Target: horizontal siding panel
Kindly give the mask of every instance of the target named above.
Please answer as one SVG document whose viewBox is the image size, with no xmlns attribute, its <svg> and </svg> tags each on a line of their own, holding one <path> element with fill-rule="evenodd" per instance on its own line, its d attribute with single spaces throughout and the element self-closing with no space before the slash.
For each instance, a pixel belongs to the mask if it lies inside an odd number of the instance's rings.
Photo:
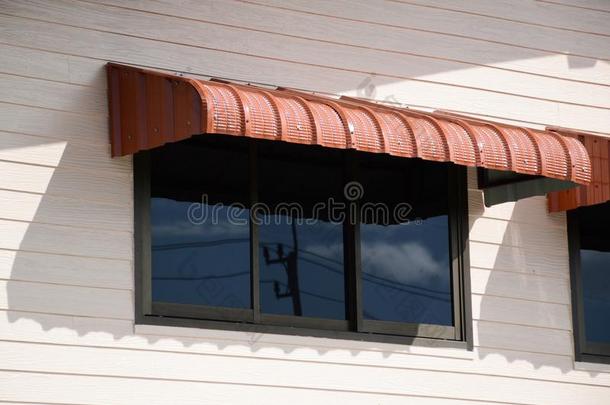
<svg viewBox="0 0 610 405">
<path fill-rule="evenodd" d="M 0 328 L 0 339 L 18 341 L 68 345 L 103 346 L 122 348 L 143 349 L 150 345 L 149 349 L 154 350 L 156 346 L 162 347 L 152 339 L 148 340 L 144 337 L 135 335 L 133 321 L 129 319 L 115 319 L 74 315 L 69 315 L 29 312 L 25 312 L 17 310 L 0 310 L 0 321 L 6 327 Z M 175 350 L 179 345 L 176 339 L 173 345 L 167 345 L 169 351 L 170 346 Z M 189 345 L 185 345 L 183 350 L 188 350 Z"/>
<path fill-rule="evenodd" d="M 280 8 L 262 6 L 258 4 L 228 1 L 221 2 L 208 0 L 183 0 L 179 8 L 172 2 L 151 2 L 147 0 L 131 0 L 128 8 L 209 22 L 220 23 L 231 26 L 353 46 L 369 49 L 377 49 L 395 53 L 397 58 L 421 57 L 407 70 L 416 76 L 422 76 L 447 73 L 447 78 L 472 70 L 477 66 L 484 66 L 516 72 L 587 82 L 610 84 L 610 63 L 591 63 L 591 59 L 572 56 L 564 55 L 456 36 L 429 31 L 415 30 L 332 17 L 311 13 L 306 13 Z M 426 58 L 436 59 L 441 67 L 441 61 L 460 63 L 464 66 L 455 65 L 452 71 L 433 69 Z M 98 3 L 118 6 L 124 9 L 126 5 L 122 0 L 94 0 Z M 569 65 L 578 65 L 580 69 L 572 69 Z M 495 71 L 498 77 L 505 73 Z"/>
<path fill-rule="evenodd" d="M 370 366 L 413 369 L 467 371 L 473 363 L 471 352 L 466 359 L 463 350 L 451 352 L 448 348 L 428 348 L 427 352 L 410 353 L 411 349 L 423 349 L 404 345 L 374 344 L 370 342 L 335 340 L 294 336 L 256 334 L 254 339 L 251 333 L 198 329 L 191 329 L 190 332 L 199 332 L 199 337 L 180 337 L 181 328 L 137 325 L 135 335 L 133 324 L 129 321 L 114 319 L 96 319 L 61 315 L 24 313 L 16 311 L 0 311 L 0 320 L 8 326 L 0 331 L 0 340 L 7 340 L 67 345 L 103 347 L 158 352 L 173 352 L 263 359 L 271 359 L 298 362 L 340 364 L 358 366 Z"/>
<path fill-rule="evenodd" d="M 135 329 L 138 334 L 154 337 L 176 338 L 199 341 L 209 341 L 232 342 L 238 345 L 246 344 L 251 345 L 265 344 L 272 347 L 283 348 L 283 352 L 292 352 L 296 346 L 308 350 L 315 350 L 318 354 L 328 352 L 342 352 L 351 353 L 363 351 L 372 351 L 382 354 L 405 354 L 427 356 L 443 358 L 455 358 L 465 360 L 473 360 L 472 352 L 459 348 L 444 347 L 437 345 L 432 341 L 427 344 L 423 342 L 419 345 L 411 345 L 370 342 L 327 338 L 315 338 L 307 336 L 272 334 L 254 334 L 250 332 L 240 332 L 184 327 L 149 325 L 136 325 Z"/>
<path fill-rule="evenodd" d="M 602 11 L 606 11 L 610 12 L 610 3 L 606 0 L 540 0 L 549 3 L 553 3 L 566 6 L 578 7 L 585 8 L 589 8 L 593 10 Z"/>
<path fill-rule="evenodd" d="M 64 55 L 35 49 L 31 49 L 4 44 L 0 44 L 0 53 L 2 56 L 2 64 L 0 71 L 4 73 L 19 75 L 55 81 L 70 83 L 102 89 L 106 88 L 105 70 L 101 69 L 97 61 L 70 55 Z"/>
<path fill-rule="evenodd" d="M 466 112 L 474 112 L 500 116 L 534 120 L 539 123 L 564 124 L 562 114 L 567 114 L 573 126 L 585 129 L 603 131 L 610 127 L 610 115 L 606 110 L 574 105 L 563 105 L 559 107 L 549 102 L 471 89 L 459 89 L 455 87 L 387 78 L 365 74 L 304 65 L 166 43 L 33 21 L 0 16 L 0 38 L 11 44 L 43 47 L 57 51 L 82 54 L 97 58 L 193 72 L 210 76 L 225 76 L 229 70 L 233 79 L 251 81 L 253 71 L 259 72 L 255 80 L 284 86 L 356 95 L 367 80 L 377 87 L 379 99 L 390 98 L 413 105 L 432 106 Z M 105 43 L 104 48 L 90 47 L 90 43 Z M 55 32 L 52 41 L 48 34 L 49 30 Z"/>
<path fill-rule="evenodd" d="M 179 336 L 184 328 L 165 327 L 141 325 L 136 326 L 136 335 L 132 334 L 133 326 L 130 321 L 110 319 L 99 319 L 57 315 L 0 311 L 0 321 L 8 326 L 0 331 L 0 339 L 4 340 L 123 349 L 246 357 L 300 362 L 333 363 L 357 366 L 363 365 L 384 368 L 436 370 L 470 374 L 482 374 L 565 382 L 576 382 L 588 384 L 610 385 L 610 374 L 599 373 L 593 374 L 573 370 L 571 356 L 563 356 L 494 349 L 476 348 L 469 359 L 442 355 L 447 349 L 441 348 L 429 349 L 428 354 L 410 354 L 409 350 L 422 348 L 405 346 L 396 351 L 396 345 L 311 338 L 303 338 L 298 336 L 260 335 L 254 340 L 251 335 L 238 332 L 192 329 L 187 330 L 194 336 L 190 338 Z"/>
<path fill-rule="evenodd" d="M 51 403 L 47 403 L 33 402 L 20 402 L 18 403 L 16 402 L 2 401 L 2 404 L 5 405 L 52 405 Z"/>
<path fill-rule="evenodd" d="M 65 315 L 76 315 L 92 317 L 127 319 L 133 319 L 133 303 L 131 291 L 51 284 L 0 280 L 0 308 L 18 311 L 37 312 Z"/>
<path fill-rule="evenodd" d="M 518 370 L 522 373 L 521 377 L 531 376 L 533 378 L 554 379 L 561 381 L 576 383 L 588 383 L 604 385 L 606 380 L 610 378 L 610 374 L 601 374 L 581 373 L 574 370 L 574 362 L 573 357 L 562 355 L 535 353 L 503 349 L 498 349 L 476 348 L 475 351 L 480 362 L 489 370 Z"/>
<path fill-rule="evenodd" d="M 549 252 L 549 254 L 553 254 L 555 250 L 567 250 L 567 231 L 565 227 L 555 229 L 553 228 L 542 227 L 536 224 L 522 223 L 498 219 L 474 216 L 470 216 L 470 240 L 473 241 L 500 244 L 504 246 L 529 247 L 534 247 L 538 249 L 542 252 Z M 540 212 L 531 214 L 544 216 L 545 212 Z"/>
<path fill-rule="evenodd" d="M 110 145 L 100 145 L 65 141 L 65 140 L 0 131 L 0 160 L 46 166 L 69 168 L 93 170 L 106 174 L 117 173 L 130 174 L 132 170 L 130 157 L 111 159 Z"/>
<path fill-rule="evenodd" d="M 546 51 L 550 53 L 573 54 L 598 59 L 610 60 L 610 50 L 607 46 L 607 37 L 588 34 L 498 20 L 490 18 L 396 2 L 386 2 L 382 0 L 361 0 L 357 1 L 343 0 L 328 2 L 321 0 L 248 0 L 250 2 L 297 10 L 374 23 L 435 32 L 447 35 L 460 36 L 487 41 Z"/>
<path fill-rule="evenodd" d="M 0 249 L 23 250 L 44 253 L 62 254 L 128 260 L 132 260 L 133 254 L 133 237 L 131 233 L 125 232 L 82 228 L 5 220 L 0 220 Z"/>
<path fill-rule="evenodd" d="M 568 252 L 558 250 L 548 251 L 549 255 L 544 254 L 535 246 L 516 247 L 499 245 L 490 243 L 485 243 L 470 241 L 470 264 L 474 267 L 491 270 L 492 269 L 547 276 L 568 279 L 569 275 L 568 262 Z"/>
<path fill-rule="evenodd" d="M 471 290 L 475 294 L 498 296 L 550 303 L 556 303 L 566 305 L 570 303 L 570 292 L 568 280 L 554 277 L 543 277 L 535 275 L 510 271 L 505 271 L 482 269 L 471 267 L 470 273 L 471 283 Z"/>
<path fill-rule="evenodd" d="M 468 194 L 468 203 L 469 213 L 471 216 L 506 220 L 513 222 L 526 223 L 545 228 L 554 228 L 567 229 L 566 219 L 564 213 L 547 213 L 547 205 L 546 196 L 531 197 L 520 200 L 517 202 L 508 202 L 499 204 L 489 207 L 484 207 L 483 194 L 482 190 L 473 189 L 469 189 Z"/>
<path fill-rule="evenodd" d="M 479 16 L 396 2 L 369 1 L 343 2 L 254 0 L 246 2 L 120 2 L 112 0 L 1 3 L 0 11 L 28 18 L 0 16 L 0 195 L 0 353 L 5 371 L 0 372 L 0 402 L 81 404 L 234 403 L 248 398 L 257 403 L 289 400 L 296 403 L 487 403 L 605 403 L 610 394 L 610 373 L 574 370 L 571 328 L 568 260 L 564 215 L 547 215 L 543 196 L 485 209 L 470 170 L 469 206 L 471 221 L 470 261 L 475 347 L 473 352 L 457 349 L 199 329 L 133 325 L 133 238 L 131 158 L 109 158 L 104 66 L 108 60 L 176 71 L 395 101 L 417 106 L 448 109 L 538 125 L 553 124 L 609 132 L 610 111 L 581 105 L 610 106 L 610 62 L 610 51 L 604 38 Z M 494 5 L 484 4 L 479 11 L 504 10 L 506 0 Z M 465 2 L 452 0 L 451 6 L 473 7 Z M 581 25 L 585 20 L 556 22 Z"/>
<path fill-rule="evenodd" d="M 479 320 L 473 322 L 474 345 L 478 347 L 505 349 L 538 353 L 543 353 L 563 355 L 569 356 L 573 354 L 572 335 L 570 331 L 500 323 Z"/>
<path fill-rule="evenodd" d="M 113 173 L 107 174 L 60 167 L 55 168 L 0 161 L 0 170 L 5 176 L 0 177 L 0 189 L 53 195 L 78 199 L 116 204 L 125 207 L 130 207 L 132 203 L 132 178 L 126 173 L 117 174 Z"/>
<path fill-rule="evenodd" d="M 78 142 L 101 145 L 109 145 L 108 124 L 108 118 L 104 116 L 78 114 L 19 105 L 0 103 L 0 131 L 4 131 L 65 140 L 71 142 Z"/>
<path fill-rule="evenodd" d="M 0 395 L 9 400 L 19 400 L 24 397 L 27 401 L 52 401 L 56 403 L 74 403 L 92 405 L 105 405 L 109 403 L 120 405 L 144 404 L 151 405 L 165 405 L 169 403 L 179 403 L 183 405 L 200 405 L 201 403 L 222 405 L 241 402 L 246 398 L 254 398 L 261 403 L 282 403 L 289 397 L 292 404 L 331 403 L 365 404 L 380 403 L 391 405 L 401 405 L 408 401 L 415 401 L 424 405 L 438 405 L 447 403 L 447 399 L 371 394 L 360 392 L 349 392 L 318 390 L 296 390 L 292 388 L 265 386 L 234 385 L 221 383 L 168 381 L 69 375 L 57 375 L 41 373 L 29 373 L 0 371 L 0 378 L 8 383 L 0 387 Z M 467 401 L 451 400 L 450 405 L 468 405 L 474 403 Z M 476 402 L 477 405 L 492 405 L 488 402 Z"/>
<path fill-rule="evenodd" d="M 129 290 L 133 290 L 132 262 L 127 260 L 114 260 L 30 252 L 22 251 L 0 250 L 0 278 L 8 280 L 27 281 L 58 284 L 77 285 L 88 287 L 97 287 Z"/>
<path fill-rule="evenodd" d="M 491 2 L 484 0 L 409 0 L 404 3 L 419 4 L 425 7 L 430 6 L 487 16 L 494 18 L 504 19 L 536 25 L 543 25 L 560 29 L 567 29 L 599 34 L 610 35 L 610 30 L 607 13 L 584 9 L 570 8 L 550 3 L 530 0 L 495 0 Z"/>
<path fill-rule="evenodd" d="M 25 17 L 35 17 L 44 10 L 44 20 L 68 24 L 76 20 L 81 27 L 130 35 L 163 41 L 253 55 L 305 64 L 351 70 L 402 79 L 415 79 L 461 87 L 470 87 L 518 95 L 607 108 L 610 107 L 610 87 L 582 83 L 561 81 L 550 78 L 471 66 L 447 61 L 381 52 L 368 48 L 347 47 L 341 44 L 307 40 L 290 36 L 282 36 L 240 28 L 183 19 L 177 19 L 160 15 L 126 10 L 65 0 L 52 3 L 34 0 L 9 5 L 3 10 Z M 244 36 L 248 36 L 247 42 L 241 40 Z M 403 41 L 409 37 L 403 35 Z"/>
<path fill-rule="evenodd" d="M 64 152 L 68 145 L 67 141 L 47 139 L 41 137 L 0 131 L 0 158 L 1 160 L 55 167 L 59 165 L 63 158 Z"/>
<path fill-rule="evenodd" d="M 212 382 L 239 385 L 250 385 L 314 389 L 350 392 L 373 393 L 383 392 L 396 395 L 467 399 L 491 401 L 499 395 L 504 401 L 525 404 L 545 403 L 556 404 L 577 400 L 595 404 L 607 388 L 527 380 L 517 381 L 511 378 L 488 376 L 473 376 L 444 372 L 383 369 L 363 366 L 356 368 L 343 365 L 324 365 L 312 363 L 296 364 L 284 361 L 248 359 L 237 359 L 229 357 L 135 351 L 1 342 L 0 349 L 5 365 L 13 369 L 41 373 L 51 373 L 96 375 L 172 381 L 174 385 L 180 382 Z M 240 373 L 234 374 L 238 368 Z"/>
<path fill-rule="evenodd" d="M 127 207 L 90 201 L 76 200 L 76 199 L 28 193 L 0 190 L 0 219 L 6 219 L 51 224 L 72 226 L 77 228 L 106 229 L 116 231 L 133 232 L 133 222 L 131 216 L 131 209 Z"/>
<path fill-rule="evenodd" d="M 330 70 L 326 69 L 255 58 L 222 52 L 166 43 L 55 25 L 42 22 L 5 16 L 0 16 L 0 37 L 3 41 L 22 46 L 39 46 L 52 51 L 75 53 L 100 59 L 100 68 L 104 66 L 104 61 L 108 60 L 182 71 L 195 72 L 212 76 L 222 76 L 230 71 L 234 80 L 252 80 L 252 71 L 257 72 L 257 80 L 301 89 L 309 87 L 313 90 L 320 90 L 327 84 L 331 85 L 324 90 L 337 93 L 346 88 L 354 88 L 366 79 L 366 75 L 347 72 L 332 76 Z M 90 47 L 90 43 L 105 43 L 103 48 Z M 107 140 L 107 125 L 99 131 L 98 136 L 102 133 Z M 47 34 L 51 30 L 55 33 L 52 39 Z M 30 131 L 21 131 L 25 133 L 33 133 Z"/>
<path fill-rule="evenodd" d="M 0 161 L 0 171 L 5 174 L 0 180 L 0 188 L 9 189 L 42 194 L 46 192 L 56 169 L 52 168 L 25 164 L 20 164 L 9 162 Z"/>
<path fill-rule="evenodd" d="M 0 73 L 0 102 L 5 102 L 79 113 L 107 116 L 107 98 L 105 89 L 99 89 L 64 83 L 54 82 L 42 79 L 36 79 Z"/>
<path fill-rule="evenodd" d="M 472 313 L 473 319 L 531 326 L 560 329 L 572 331 L 570 311 L 568 305 L 529 301 L 509 298 L 481 295 L 472 295 Z"/>
</svg>

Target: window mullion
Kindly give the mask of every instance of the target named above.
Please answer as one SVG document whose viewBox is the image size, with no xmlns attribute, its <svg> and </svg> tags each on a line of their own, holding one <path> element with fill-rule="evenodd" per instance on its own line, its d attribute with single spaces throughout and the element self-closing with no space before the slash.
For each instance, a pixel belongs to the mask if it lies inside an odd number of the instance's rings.
<svg viewBox="0 0 610 405">
<path fill-rule="evenodd" d="M 360 233 L 359 214 L 357 217 L 357 222 L 351 227 L 353 244 L 354 268 L 354 279 L 355 283 L 354 287 L 355 303 L 355 323 L 356 331 L 362 331 L 363 322 L 362 281 L 361 260 Z"/>
<path fill-rule="evenodd" d="M 135 264 L 136 268 L 141 269 L 141 276 L 135 278 L 137 294 L 141 298 L 136 301 L 136 313 L 147 315 L 151 313 L 152 309 L 152 273 L 150 207 L 151 192 L 150 155 L 148 151 L 144 151 L 134 155 L 134 195 L 135 199 L 134 208 L 134 220 L 136 231 L 134 235 L 135 239 Z"/>
<path fill-rule="evenodd" d="M 251 293 L 253 316 L 253 323 L 260 323 L 261 316 L 260 305 L 260 277 L 259 260 L 258 237 L 258 225 L 253 219 L 255 214 L 252 208 L 258 201 L 258 164 L 256 143 L 250 141 L 249 154 L 249 167 L 250 171 L 249 175 L 250 213 L 250 260 L 251 282 Z"/>
<path fill-rule="evenodd" d="M 467 201 L 464 169 L 451 167 L 448 171 L 449 179 L 448 184 L 449 188 L 448 192 L 449 198 L 450 245 L 452 260 L 452 291 L 454 318 L 455 339 L 460 340 L 465 340 L 467 332 L 464 328 L 464 319 L 466 319 L 467 309 L 469 298 L 466 293 L 469 289 L 464 280 L 464 264 L 463 259 L 467 249 L 466 240 L 469 235 L 462 233 L 467 229 L 468 219 L 466 208 Z"/>
<path fill-rule="evenodd" d="M 570 260 L 571 275 L 570 276 L 572 296 L 573 332 L 575 340 L 575 347 L 577 359 L 581 356 L 586 346 L 585 326 L 584 321 L 583 293 L 581 280 L 580 235 L 580 229 L 578 215 L 578 211 L 573 210 L 567 213 L 568 241 Z"/>
<path fill-rule="evenodd" d="M 363 327 L 362 282 L 361 264 L 360 241 L 360 210 L 358 201 L 346 201 L 346 207 L 344 227 L 345 271 L 346 279 L 347 317 L 352 324 L 353 331 L 362 331 Z M 345 178 L 346 183 L 351 182 L 358 181 L 358 163 L 354 151 L 347 151 L 346 156 Z"/>
</svg>

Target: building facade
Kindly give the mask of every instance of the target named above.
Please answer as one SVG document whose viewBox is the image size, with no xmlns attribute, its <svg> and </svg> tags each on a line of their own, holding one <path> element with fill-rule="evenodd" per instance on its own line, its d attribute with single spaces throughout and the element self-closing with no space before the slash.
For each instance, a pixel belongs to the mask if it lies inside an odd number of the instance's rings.
<svg viewBox="0 0 610 405">
<path fill-rule="evenodd" d="M 466 404 L 610 404 L 610 365 L 579 359 L 575 345 L 567 215 L 563 212 L 548 213 L 546 196 L 538 196 L 486 207 L 474 167 L 467 170 L 469 311 L 467 320 L 473 336 L 464 348 L 424 342 L 405 343 L 212 328 L 138 322 L 136 310 L 134 163 L 132 156 L 111 157 L 106 67 L 109 61 L 178 75 L 206 79 L 210 77 L 367 99 L 429 111 L 442 110 L 536 129 L 557 126 L 610 135 L 610 3 L 603 0 L 510 1 L 412 0 L 381 1 L 261 0 L 236 1 L 0 0 L 0 321 L 0 402 L 28 404 L 134 404 L 266 403 L 287 400 L 293 403 Z"/>
</svg>

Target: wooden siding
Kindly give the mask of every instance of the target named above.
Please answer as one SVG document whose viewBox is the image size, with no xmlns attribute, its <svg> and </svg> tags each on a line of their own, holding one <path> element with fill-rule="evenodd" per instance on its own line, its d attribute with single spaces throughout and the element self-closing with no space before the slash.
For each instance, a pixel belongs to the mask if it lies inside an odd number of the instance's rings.
<svg viewBox="0 0 610 405">
<path fill-rule="evenodd" d="M 124 1 L 120 0 L 0 1 L 0 364 L 0 404 L 187 404 L 268 403 L 288 400 L 293 403 L 472 404 L 607 404 L 610 400 L 610 368 L 587 370 L 574 364 L 565 215 L 546 213 L 544 198 L 534 198 L 485 209 L 471 170 L 469 181 L 471 281 L 475 351 L 197 329 L 133 325 L 133 232 L 131 158 L 110 159 L 104 67 L 108 60 L 208 77 L 212 76 L 393 101 L 431 109 L 440 108 L 534 126 L 559 125 L 610 134 L 610 6 L 603 0 L 485 1 L 383 0 L 243 0 Z"/>
</svg>

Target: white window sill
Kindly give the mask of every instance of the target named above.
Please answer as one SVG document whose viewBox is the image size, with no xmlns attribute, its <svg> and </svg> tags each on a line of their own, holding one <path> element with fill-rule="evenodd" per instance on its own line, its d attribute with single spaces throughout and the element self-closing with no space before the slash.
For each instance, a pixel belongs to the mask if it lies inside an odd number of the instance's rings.
<svg viewBox="0 0 610 405">
<path fill-rule="evenodd" d="M 460 348 L 438 347 L 423 345 L 407 345 L 327 338 L 276 334 L 193 328 L 188 327 L 136 324 L 134 330 L 137 335 L 182 339 L 221 343 L 225 345 L 254 347 L 259 348 L 267 346 L 281 347 L 289 351 L 300 348 L 305 348 L 324 351 L 340 350 L 360 352 L 382 352 L 386 355 L 391 354 L 409 354 L 419 356 L 428 356 L 443 357 L 467 360 L 475 359 L 475 352 Z"/>
<path fill-rule="evenodd" d="M 580 362 L 576 361 L 574 365 L 575 370 L 587 371 L 600 372 L 610 372 L 610 364 L 597 363 L 585 362 Z"/>
</svg>

